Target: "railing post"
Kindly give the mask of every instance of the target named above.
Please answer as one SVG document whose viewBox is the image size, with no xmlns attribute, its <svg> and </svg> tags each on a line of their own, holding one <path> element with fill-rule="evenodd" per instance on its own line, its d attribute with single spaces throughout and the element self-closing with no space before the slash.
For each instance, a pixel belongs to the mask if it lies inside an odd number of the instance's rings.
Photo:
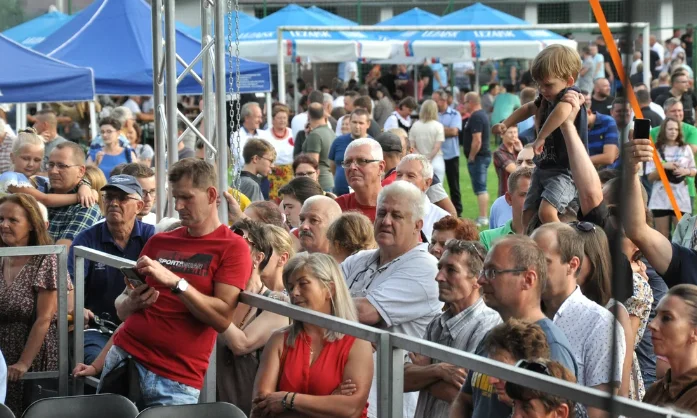
<svg viewBox="0 0 697 418">
<path fill-rule="evenodd" d="M 84 299 L 84 280 L 85 274 L 84 265 L 85 261 L 84 257 L 75 256 L 74 300 L 74 310 L 73 319 L 74 329 L 73 334 L 74 366 L 80 363 L 84 362 L 84 327 L 83 323 Z M 84 392 L 84 379 L 74 379 L 73 384 L 74 395 L 82 395 Z"/>
<path fill-rule="evenodd" d="M 392 337 L 390 333 L 390 338 L 391 372 L 389 381 L 391 385 L 391 418 L 403 418 L 403 407 L 404 403 L 403 399 L 404 389 L 404 371 L 405 351 L 399 348 L 393 346 L 391 342 Z"/>
<path fill-rule="evenodd" d="M 376 355 L 376 362 L 375 369 L 377 373 L 376 382 L 377 380 L 377 404 L 378 418 L 391 418 L 391 412 L 393 400 L 392 398 L 393 394 L 390 379 L 392 372 L 393 365 L 391 357 L 392 353 L 389 333 L 385 332 L 380 334 L 380 338 Z"/>
<path fill-rule="evenodd" d="M 67 269 L 68 252 L 65 246 L 62 251 L 58 255 L 58 319 L 57 323 L 58 329 L 59 348 L 58 355 L 58 392 L 59 396 L 68 396 L 68 386 L 69 382 L 68 378 L 70 371 L 69 357 L 68 324 L 67 316 L 68 314 L 68 301 L 67 282 L 68 278 Z"/>
<path fill-rule="evenodd" d="M 213 347 L 209 361 L 209 366 L 206 374 L 204 377 L 203 387 L 202 387 L 199 398 L 199 403 L 209 403 L 216 402 L 216 396 L 217 398 L 216 389 L 216 360 L 217 342 Z"/>
</svg>

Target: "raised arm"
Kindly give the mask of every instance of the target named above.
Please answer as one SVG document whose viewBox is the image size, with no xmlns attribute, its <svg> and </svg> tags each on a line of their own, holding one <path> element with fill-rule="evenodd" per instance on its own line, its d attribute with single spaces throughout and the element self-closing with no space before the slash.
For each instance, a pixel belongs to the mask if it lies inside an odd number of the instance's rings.
<svg viewBox="0 0 697 418">
<path fill-rule="evenodd" d="M 530 102 L 521 106 L 517 109 L 507 118 L 501 123 L 497 124 L 492 127 L 492 133 L 499 135 L 503 134 L 507 128 L 511 126 L 516 125 L 521 122 L 526 120 L 530 117 L 534 116 L 537 111 L 537 107 L 535 106 L 534 102 Z M 500 127 L 502 124 L 504 128 L 503 131 L 500 131 Z"/>
<path fill-rule="evenodd" d="M 553 131 L 560 127 L 568 118 L 572 110 L 572 105 L 561 100 L 554 108 L 542 127 L 540 129 L 537 136 L 538 139 L 544 139 L 551 135 Z"/>
</svg>

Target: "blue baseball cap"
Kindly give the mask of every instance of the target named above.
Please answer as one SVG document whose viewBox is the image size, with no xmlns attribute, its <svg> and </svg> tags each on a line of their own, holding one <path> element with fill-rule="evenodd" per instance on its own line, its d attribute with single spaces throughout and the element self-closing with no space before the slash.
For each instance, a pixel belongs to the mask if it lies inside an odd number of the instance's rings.
<svg viewBox="0 0 697 418">
<path fill-rule="evenodd" d="M 105 191 L 111 189 L 117 189 L 122 191 L 128 194 L 136 194 L 142 198 L 143 193 L 142 188 L 134 176 L 119 174 L 121 175 L 115 175 L 110 177 L 108 183 L 100 190 Z"/>
</svg>

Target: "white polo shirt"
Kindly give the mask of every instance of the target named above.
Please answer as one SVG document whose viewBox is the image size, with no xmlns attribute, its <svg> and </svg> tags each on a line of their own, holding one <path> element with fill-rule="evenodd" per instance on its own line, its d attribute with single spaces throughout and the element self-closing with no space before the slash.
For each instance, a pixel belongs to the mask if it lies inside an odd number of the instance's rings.
<svg viewBox="0 0 697 418">
<path fill-rule="evenodd" d="M 423 221 L 422 231 L 429 241 L 430 242 L 431 237 L 433 229 L 433 224 L 435 223 L 444 217 L 450 215 L 450 213 L 439 207 L 433 204 L 424 193 L 425 215 Z"/>
</svg>

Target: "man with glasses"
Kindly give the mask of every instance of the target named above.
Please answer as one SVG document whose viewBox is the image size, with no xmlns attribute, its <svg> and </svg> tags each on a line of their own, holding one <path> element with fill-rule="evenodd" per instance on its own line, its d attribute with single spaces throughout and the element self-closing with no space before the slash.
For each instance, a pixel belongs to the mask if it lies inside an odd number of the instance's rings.
<svg viewBox="0 0 697 418">
<path fill-rule="evenodd" d="M 108 183 L 102 189 L 106 215 L 105 222 L 97 224 L 79 233 L 70 249 L 68 260 L 68 270 L 71 277 L 75 277 L 75 268 L 73 250 L 74 246 L 82 246 L 134 261 L 137 260 L 146 243 L 155 232 L 154 226 L 143 223 L 137 217 L 144 207 L 142 187 L 133 176 L 120 174 L 110 177 Z M 102 319 L 106 319 L 116 324 L 120 323 L 114 303 L 124 289 L 124 277 L 120 270 L 97 262 L 85 260 L 85 307 L 84 316 L 86 323 L 90 323 L 96 315 Z M 110 335 L 101 333 L 98 326 L 92 325 L 85 333 L 85 363 L 90 364 L 94 361 L 108 341 Z M 155 292 L 146 286 L 142 286 L 132 291 L 151 304 L 158 298 Z"/>
<path fill-rule="evenodd" d="M 547 285 L 547 263 L 544 254 L 540 248 L 531 238 L 521 235 L 510 235 L 502 238 L 496 242 L 485 258 L 478 280 L 486 305 L 499 313 L 504 322 L 513 319 L 537 324 L 541 327 L 547 339 L 552 359 L 559 362 L 572 372 L 576 371 L 578 367 L 569 342 L 562 330 L 546 317 L 541 308 L 541 299 L 543 291 Z M 498 398 L 497 391 L 487 376 L 470 371 L 460 393 L 451 407 L 450 417 L 509 417 L 512 411 L 511 406 L 502 402 Z M 483 343 L 476 348 L 476 354 L 484 356 L 488 355 Z"/>
<path fill-rule="evenodd" d="M 526 167 L 520 167 L 508 177 L 507 191 L 504 195 L 506 203 L 512 208 L 512 218 L 503 225 L 497 228 L 483 231 L 479 233 L 479 240 L 488 251 L 495 240 L 503 236 L 514 234 L 523 234 L 525 230 L 526 225 L 523 224 L 523 205 L 530 185 L 533 169 Z"/>
<path fill-rule="evenodd" d="M 668 92 L 658 97 L 655 102 L 659 105 L 663 106 L 666 101 L 670 98 L 674 98 L 682 103 L 684 112 L 684 122 L 689 125 L 695 125 L 695 113 L 697 110 L 697 98 L 694 92 L 690 91 L 689 81 L 687 73 L 684 71 L 675 71 L 671 76 L 671 87 Z"/>
<path fill-rule="evenodd" d="M 368 129 L 371 121 L 370 114 L 364 109 L 360 108 L 355 110 L 349 115 L 343 117 L 350 117 L 350 133 L 337 136 L 332 143 L 329 152 L 328 157 L 330 161 L 330 169 L 334 176 L 334 193 L 338 196 L 349 193 L 349 188 L 345 171 L 342 168 L 342 163 L 344 159 L 346 149 L 351 142 L 357 139 L 368 138 Z"/>
<path fill-rule="evenodd" d="M 63 194 L 75 193 L 80 185 L 85 184 L 92 186 L 83 178 L 85 173 L 85 154 L 79 145 L 67 141 L 58 144 L 51 153 L 47 165 L 47 171 L 51 187 L 48 193 Z M 70 246 L 77 234 L 95 224 L 101 218 L 100 207 L 96 204 L 86 209 L 79 204 L 60 207 L 53 207 L 48 209 L 49 221 L 48 231 L 57 244 Z"/>
<path fill-rule="evenodd" d="M 273 168 L 276 155 L 276 151 L 272 144 L 263 139 L 255 138 L 251 138 L 246 143 L 243 150 L 243 156 L 245 163 L 240 174 L 240 185 L 239 190 L 253 202 L 265 200 L 261 188 L 262 179 L 267 177 Z"/>
<path fill-rule="evenodd" d="M 445 345 L 449 347 L 473 353 L 488 331 L 502 321 L 497 312 L 486 306 L 482 297 L 480 286 L 477 282 L 484 260 L 485 249 L 478 242 L 455 240 L 450 240 L 446 245 L 445 250 L 438 263 L 438 273 L 435 278 L 439 288 L 439 300 L 445 303 L 447 309 L 428 324 L 423 339 Z M 415 416 L 417 418 L 447 418 L 451 402 L 456 398 L 467 375 L 465 369 L 410 352 L 411 363 L 405 364 L 404 370 L 405 392 L 420 391 Z"/>
<path fill-rule="evenodd" d="M 437 273 L 437 259 L 428 253 L 428 244 L 420 241 L 425 209 L 422 192 L 416 186 L 404 181 L 396 181 L 380 191 L 376 198 L 377 212 L 374 223 L 374 234 L 379 249 L 361 251 L 347 258 L 341 265 L 343 274 L 357 308 L 359 321 L 364 324 L 418 338 L 422 338 L 430 321 L 442 312 L 442 304 L 438 299 L 438 285 L 434 279 Z M 417 393 L 407 393 L 404 397 L 404 417 L 413 417 L 418 397 Z M 369 415 L 375 416 L 377 403 L 377 384 L 374 379 L 369 398 Z M 348 148 L 346 160 L 355 165 L 355 158 L 360 158 Z M 369 157 L 370 145 L 358 145 L 359 150 L 364 147 Z"/>
<path fill-rule="evenodd" d="M 381 145 L 373 139 L 367 138 L 353 140 L 346 149 L 342 165 L 351 188 L 353 192 L 339 196 L 336 201 L 343 211 L 356 210 L 367 216 L 371 221 L 375 221 L 378 195 L 382 189 L 381 180 L 385 167 Z"/>
<path fill-rule="evenodd" d="M 623 361 L 625 357 L 626 345 L 623 329 L 608 309 L 595 303 L 582 294 L 577 282 L 577 274 L 584 256 L 583 240 L 578 239 L 577 232 L 571 225 L 560 223 L 551 223 L 540 226 L 531 236 L 544 253 L 547 261 L 548 280 L 542 296 L 545 308 L 545 313 L 564 333 L 569 340 L 579 365 L 577 376 L 579 384 L 607 392 L 611 391 L 615 393 L 622 379 Z M 601 416 L 602 411 L 589 409 L 589 417 Z M 590 224 L 582 223 L 576 227 L 587 228 Z M 613 363 L 613 346 L 617 350 Z"/>
</svg>

